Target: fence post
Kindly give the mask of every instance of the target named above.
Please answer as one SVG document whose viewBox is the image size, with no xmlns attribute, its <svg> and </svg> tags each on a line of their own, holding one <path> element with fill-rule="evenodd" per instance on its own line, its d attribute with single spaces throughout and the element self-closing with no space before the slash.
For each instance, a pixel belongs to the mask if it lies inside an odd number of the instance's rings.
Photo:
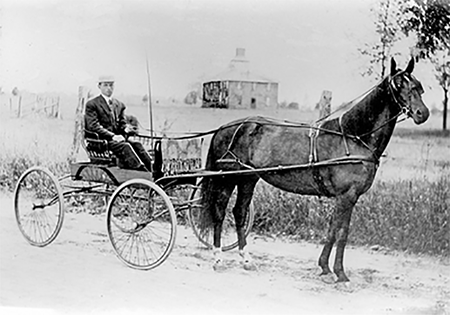
<svg viewBox="0 0 450 315">
<path fill-rule="evenodd" d="M 324 90 L 322 93 L 321 97 L 318 104 L 319 112 L 319 119 L 330 115 L 331 111 L 331 106 L 332 92 L 330 91 Z"/>
<path fill-rule="evenodd" d="M 17 117 L 20 118 L 21 114 L 21 107 L 22 97 L 20 94 L 18 102 L 18 112 Z"/>
<path fill-rule="evenodd" d="M 61 117 L 60 112 L 60 96 L 58 96 L 57 99 L 56 105 L 56 109 L 55 118 L 59 118 Z"/>
<path fill-rule="evenodd" d="M 70 162 L 74 162 L 79 151 L 79 148 L 81 144 L 82 138 L 82 134 L 84 131 L 84 113 L 85 103 L 87 99 L 87 87 L 80 86 L 78 90 L 78 104 L 76 109 L 75 116 L 74 136 L 73 141 L 70 158 Z"/>
</svg>

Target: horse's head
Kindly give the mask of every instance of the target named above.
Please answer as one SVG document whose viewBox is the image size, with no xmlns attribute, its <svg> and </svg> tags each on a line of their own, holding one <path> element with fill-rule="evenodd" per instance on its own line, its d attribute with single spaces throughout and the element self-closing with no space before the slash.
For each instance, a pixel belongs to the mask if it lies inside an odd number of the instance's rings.
<svg viewBox="0 0 450 315">
<path fill-rule="evenodd" d="M 391 67 L 390 84 L 395 102 L 399 105 L 402 111 L 407 115 L 413 119 L 416 124 L 422 124 L 429 118 L 429 111 L 423 101 L 421 96 L 424 92 L 422 85 L 412 74 L 414 67 L 414 60 L 412 57 L 405 70 L 402 71 L 397 69 L 395 60 L 392 57 L 391 62 Z"/>
</svg>

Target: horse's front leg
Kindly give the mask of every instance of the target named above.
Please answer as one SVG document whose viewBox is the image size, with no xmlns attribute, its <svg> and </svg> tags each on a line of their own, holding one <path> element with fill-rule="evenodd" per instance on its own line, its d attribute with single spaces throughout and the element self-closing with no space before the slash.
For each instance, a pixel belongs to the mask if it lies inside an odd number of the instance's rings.
<svg viewBox="0 0 450 315">
<path fill-rule="evenodd" d="M 336 210 L 335 210 L 330 221 L 329 229 L 328 232 L 325 244 L 321 253 L 318 263 L 322 270 L 321 274 L 319 275 L 327 275 L 333 272 L 331 270 L 329 267 L 329 259 L 331 252 L 332 249 L 336 239 L 336 226 L 338 222 L 338 218 L 336 215 Z"/>
<path fill-rule="evenodd" d="M 343 262 L 345 247 L 348 239 L 349 229 L 353 208 L 357 201 L 358 197 L 344 199 L 341 203 L 343 208 L 340 213 L 342 217 L 341 223 L 337 231 L 336 247 L 336 251 L 334 267 L 333 269 L 335 274 L 337 275 L 337 282 L 346 282 L 350 280 L 346 275 L 344 271 Z"/>
<path fill-rule="evenodd" d="M 343 195 L 336 198 L 335 210 L 332 216 L 326 242 L 319 259 L 319 265 L 322 269 L 321 275 L 326 275 L 331 273 L 331 269 L 329 267 L 329 259 L 333 245 L 336 241 L 336 254 L 334 268 L 333 267 L 334 272 L 337 276 L 337 281 L 342 282 L 349 281 L 348 277 L 345 274 L 343 266 L 343 260 L 344 252 L 348 236 L 350 220 L 353 208 L 356 203 L 358 196 L 351 190 Z"/>
</svg>

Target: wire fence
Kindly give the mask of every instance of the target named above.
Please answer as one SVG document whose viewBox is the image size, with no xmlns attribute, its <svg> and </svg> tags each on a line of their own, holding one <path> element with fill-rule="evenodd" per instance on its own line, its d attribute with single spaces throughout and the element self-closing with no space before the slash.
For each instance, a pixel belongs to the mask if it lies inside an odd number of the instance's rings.
<svg viewBox="0 0 450 315">
<path fill-rule="evenodd" d="M 3 94 L 1 98 L 2 112 L 9 112 L 10 116 L 20 118 L 25 117 L 31 115 L 44 115 L 53 118 L 62 119 L 60 108 L 60 97 L 56 96 L 33 94 L 7 95 Z"/>
</svg>

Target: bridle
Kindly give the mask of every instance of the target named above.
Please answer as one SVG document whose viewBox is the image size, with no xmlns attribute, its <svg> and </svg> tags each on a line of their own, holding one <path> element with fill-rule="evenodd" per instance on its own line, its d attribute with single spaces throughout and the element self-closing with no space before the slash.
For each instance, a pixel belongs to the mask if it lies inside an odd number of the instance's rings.
<svg viewBox="0 0 450 315">
<path fill-rule="evenodd" d="M 389 86 L 389 90 L 395 103 L 399 106 L 400 110 L 400 115 L 397 116 L 397 117 L 403 114 L 407 116 L 407 118 L 411 118 L 412 116 L 412 112 L 410 104 L 402 104 L 396 96 L 394 92 L 398 92 L 398 88 L 395 84 L 395 80 L 394 82 L 395 77 L 402 75 L 404 79 L 408 81 L 409 83 L 410 79 L 406 76 L 403 74 L 407 73 L 405 71 L 401 71 L 392 76 L 390 76 L 388 86 Z"/>
<path fill-rule="evenodd" d="M 390 76 L 388 84 L 389 91 L 391 95 L 394 102 L 400 109 L 399 113 L 392 117 L 382 124 L 376 128 L 366 133 L 358 136 L 360 139 L 365 137 L 377 131 L 385 126 L 396 119 L 398 124 L 399 123 L 409 118 L 412 118 L 412 112 L 411 108 L 409 104 L 404 104 L 396 97 L 395 92 L 399 93 L 398 92 L 398 87 L 395 85 L 394 78 L 401 75 L 405 74 L 405 71 L 401 71 L 392 76 Z M 399 120 L 397 120 L 401 115 L 405 115 L 405 117 Z M 402 77 L 408 81 L 410 81 L 406 76 Z"/>
<path fill-rule="evenodd" d="M 344 139 L 344 144 L 346 152 L 346 155 L 350 155 L 346 138 L 349 138 L 355 140 L 371 151 L 374 158 L 378 161 L 374 154 L 374 149 L 369 146 L 363 139 L 381 129 L 392 122 L 392 121 L 396 121 L 397 124 L 409 118 L 412 118 L 412 112 L 410 104 L 403 104 L 396 95 L 399 89 L 395 84 L 394 79 L 398 76 L 403 75 L 403 78 L 410 82 L 410 79 L 405 76 L 406 72 L 404 70 L 392 75 L 388 79 L 388 88 L 394 102 L 401 110 L 395 115 L 387 120 L 379 126 L 363 134 L 357 136 L 355 135 L 350 135 L 346 134 L 343 128 L 342 123 L 342 118 L 344 113 L 339 116 L 338 121 L 340 131 Z M 368 93 L 374 89 L 380 86 L 380 83 L 367 92 Z M 404 114 L 405 117 L 399 120 L 397 119 Z"/>
</svg>

